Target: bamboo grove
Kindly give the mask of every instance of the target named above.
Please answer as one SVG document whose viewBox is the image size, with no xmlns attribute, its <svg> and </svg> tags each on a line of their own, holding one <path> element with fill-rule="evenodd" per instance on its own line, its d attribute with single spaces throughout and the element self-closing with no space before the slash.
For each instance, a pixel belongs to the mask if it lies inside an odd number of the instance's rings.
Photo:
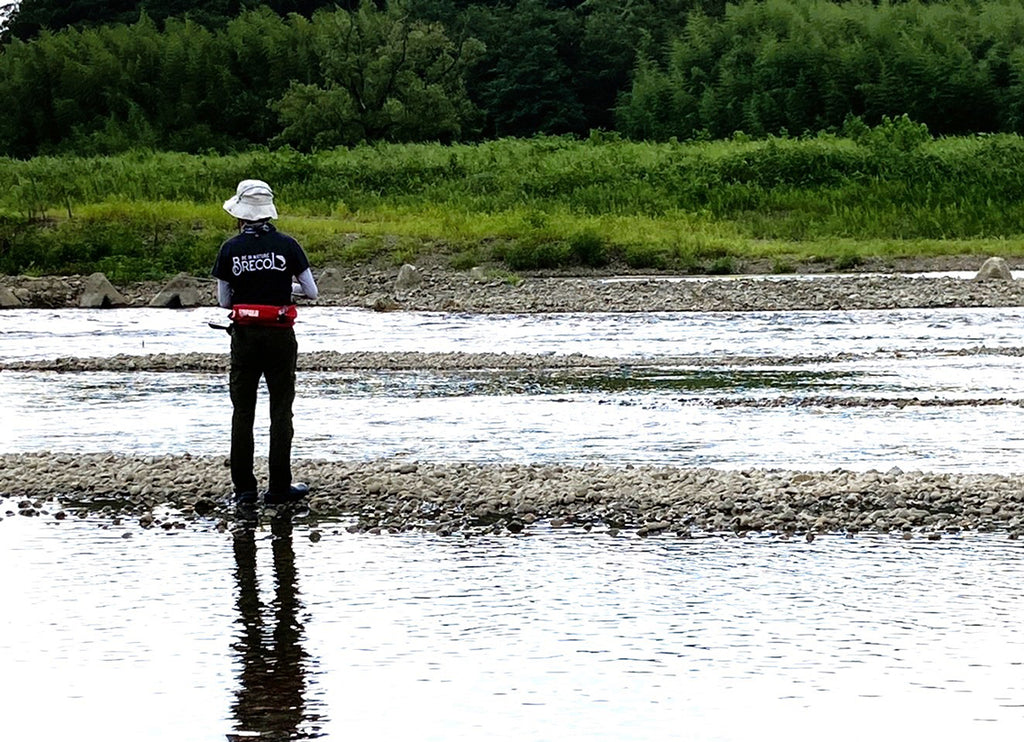
<svg viewBox="0 0 1024 742">
<path fill-rule="evenodd" d="M 838 130 L 855 116 L 869 125 L 906 114 L 938 136 L 1024 130 L 1024 3 L 1014 0 L 873 3 L 818 0 L 745 0 L 737 4 L 692 0 L 466 2 L 462 0 L 394 0 L 380 3 L 250 2 L 189 3 L 181 0 L 145 3 L 57 3 L 23 0 L 0 53 L 0 154 L 17 157 L 56 153 L 105 154 L 141 147 L 188 152 L 239 151 L 253 145 L 311 150 L 376 142 L 446 142 L 613 131 L 627 138 L 663 141 L 730 137 L 738 131 L 756 137 Z"/>
</svg>

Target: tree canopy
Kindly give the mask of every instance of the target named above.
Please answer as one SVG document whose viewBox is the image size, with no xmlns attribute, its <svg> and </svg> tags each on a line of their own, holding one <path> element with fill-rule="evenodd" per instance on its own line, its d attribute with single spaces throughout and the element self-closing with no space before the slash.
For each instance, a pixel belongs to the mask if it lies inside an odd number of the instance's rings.
<svg viewBox="0 0 1024 742">
<path fill-rule="evenodd" d="M 26 40 L 38 36 L 43 30 L 56 31 L 69 27 L 81 28 L 115 24 L 130 24 L 138 21 L 143 14 L 158 23 L 173 17 L 187 17 L 196 22 L 208 25 L 223 25 L 243 12 L 264 6 L 282 15 L 294 12 L 309 17 L 318 9 L 324 7 L 352 8 L 354 3 L 332 0 L 209 0 L 202 2 L 190 0 L 21 0 L 10 27 L 10 34 L 15 38 Z"/>
<path fill-rule="evenodd" d="M 763 0 L 729 7 L 723 19 L 693 13 L 685 29 L 673 39 L 667 58 L 640 57 L 631 87 L 618 110 L 621 129 L 629 136 L 662 139 L 672 136 L 689 138 L 699 134 L 719 138 L 741 131 L 754 136 L 784 133 L 800 134 L 841 127 L 847 118 L 859 117 L 871 123 L 905 114 L 937 134 L 1007 131 L 1021 132 L 1024 121 L 1024 8 L 1020 3 L 923 4 L 914 0 L 889 5 L 864 2 L 833 3 L 827 0 Z"/>
<path fill-rule="evenodd" d="M 461 135 L 464 125 L 473 119 L 475 110 L 466 95 L 462 72 L 484 48 L 473 38 L 457 44 L 448 39 L 441 24 L 408 19 L 401 11 L 391 6 L 382 12 L 366 3 L 353 12 L 319 13 L 315 15 L 310 37 L 311 53 L 319 62 L 320 75 L 314 83 L 292 82 L 271 108 L 278 113 L 283 129 L 275 140 L 305 149 L 351 144 L 366 141 L 450 140 Z"/>
<path fill-rule="evenodd" d="M 70 1 L 22 0 L 0 52 L 0 153 L 22 157 L 51 152 L 105 153 L 141 146 L 187 151 L 230 151 L 258 145 L 310 149 L 373 141 L 446 141 L 613 131 L 633 139 L 728 137 L 737 132 L 760 136 L 839 130 L 852 117 L 871 125 L 905 114 L 938 134 L 1024 131 L 1024 5 L 1006 0 L 926 3 L 921 0 L 743 0 L 731 5 L 719 0 L 227 0 Z"/>
</svg>

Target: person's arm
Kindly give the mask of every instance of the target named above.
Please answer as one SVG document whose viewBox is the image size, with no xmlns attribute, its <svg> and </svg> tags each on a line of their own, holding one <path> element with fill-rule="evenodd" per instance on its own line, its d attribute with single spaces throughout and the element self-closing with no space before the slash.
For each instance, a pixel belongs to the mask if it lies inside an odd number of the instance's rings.
<svg viewBox="0 0 1024 742">
<path fill-rule="evenodd" d="M 296 285 L 293 285 L 293 294 L 299 295 L 312 300 L 318 297 L 319 291 L 311 270 L 308 268 L 297 276 L 298 283 L 297 288 L 300 290 L 296 291 Z"/>
<path fill-rule="evenodd" d="M 217 279 L 217 295 L 219 307 L 227 308 L 231 308 L 233 305 L 231 288 L 229 283 L 221 279 Z"/>
</svg>

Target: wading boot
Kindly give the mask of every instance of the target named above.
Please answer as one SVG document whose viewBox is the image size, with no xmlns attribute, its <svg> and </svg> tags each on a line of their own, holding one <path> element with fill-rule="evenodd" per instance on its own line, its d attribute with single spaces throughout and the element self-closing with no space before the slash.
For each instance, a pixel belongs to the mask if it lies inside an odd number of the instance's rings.
<svg viewBox="0 0 1024 742">
<path fill-rule="evenodd" d="M 275 492 L 269 491 L 265 493 L 264 498 L 265 505 L 275 505 L 293 503 L 300 501 L 308 495 L 309 491 L 309 486 L 303 483 L 297 483 L 290 486 L 289 490 L 282 492 Z"/>
<path fill-rule="evenodd" d="M 245 491 L 241 492 L 235 492 L 234 497 L 235 503 L 240 506 L 245 505 L 255 505 L 258 500 L 258 493 L 255 491 Z"/>
</svg>

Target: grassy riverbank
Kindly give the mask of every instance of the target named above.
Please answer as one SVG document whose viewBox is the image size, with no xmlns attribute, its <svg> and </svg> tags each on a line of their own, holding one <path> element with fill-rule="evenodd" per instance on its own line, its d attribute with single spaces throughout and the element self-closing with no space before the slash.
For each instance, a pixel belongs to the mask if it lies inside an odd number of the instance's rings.
<svg viewBox="0 0 1024 742">
<path fill-rule="evenodd" d="M 117 157 L 0 159 L 0 182 L 11 184 L 0 193 L 0 273 L 63 274 L 102 270 L 117 281 L 159 278 L 182 270 L 205 275 L 216 248 L 234 227 L 219 206 L 242 177 L 260 177 L 271 183 L 278 195 L 281 228 L 297 236 L 316 265 L 384 260 L 400 263 L 430 256 L 460 269 L 487 262 L 509 271 L 615 265 L 636 269 L 726 273 L 756 260 L 782 273 L 812 262 L 838 269 L 855 268 L 866 260 L 1024 254 L 1024 138 L 1012 135 L 936 139 L 904 119 L 844 136 L 696 143 L 633 143 L 595 137 L 588 141 L 554 138 L 494 141 L 475 145 L 379 145 L 304 154 L 293 151 L 258 151 L 228 156 L 137 153 Z"/>
</svg>

